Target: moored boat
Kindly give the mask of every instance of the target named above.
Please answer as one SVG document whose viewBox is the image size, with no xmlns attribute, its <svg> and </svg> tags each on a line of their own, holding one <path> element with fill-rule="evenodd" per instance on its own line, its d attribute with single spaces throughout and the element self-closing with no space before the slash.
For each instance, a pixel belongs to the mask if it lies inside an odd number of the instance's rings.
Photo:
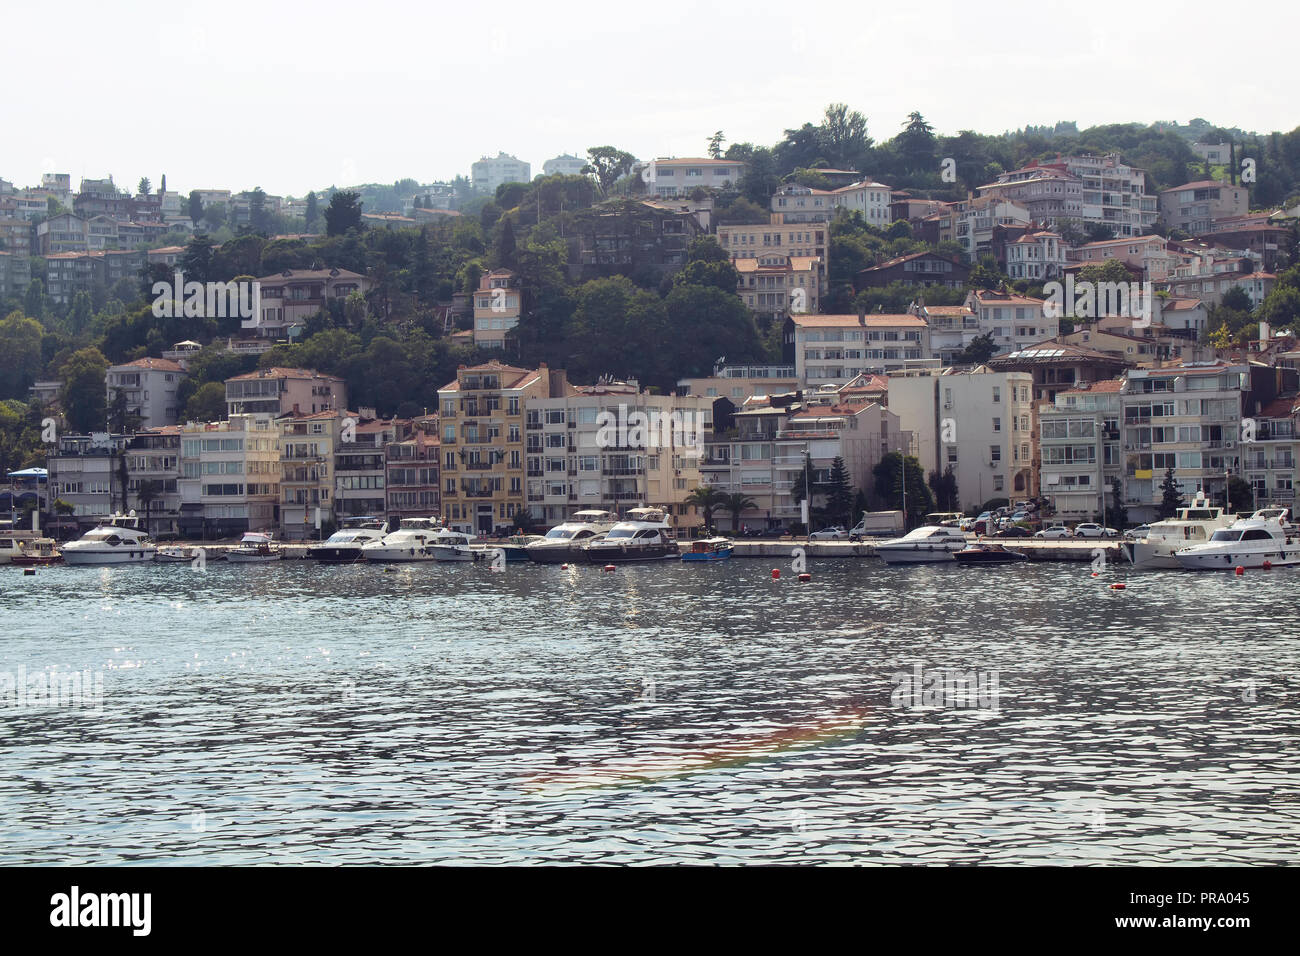
<svg viewBox="0 0 1300 956">
<path fill-rule="evenodd" d="M 388 524 L 380 519 L 369 517 L 343 518 L 342 526 L 323 542 L 307 547 L 307 557 L 323 563 L 353 563 L 365 560 L 364 547 L 369 543 L 382 540 L 388 530 Z"/>
<path fill-rule="evenodd" d="M 55 541 L 50 538 L 37 538 L 25 544 L 22 553 L 11 558 L 11 563 L 18 566 L 42 566 L 60 563 L 64 560 Z"/>
<path fill-rule="evenodd" d="M 953 559 L 960 564 L 982 565 L 1014 563 L 1027 561 L 1028 557 L 1025 553 L 1008 549 L 1000 544 L 989 542 L 974 542 L 964 549 L 953 553 Z"/>
<path fill-rule="evenodd" d="M 141 563 L 154 560 L 157 548 L 148 534 L 139 527 L 139 517 L 132 511 L 125 515 L 115 514 L 104 520 L 80 538 L 65 544 L 62 550 L 64 562 L 70 565 L 91 565 Z"/>
<path fill-rule="evenodd" d="M 681 560 L 698 562 L 703 561 L 719 561 L 731 559 L 734 549 L 734 542 L 724 537 L 713 537 L 693 541 L 688 550 L 681 554 Z"/>
<path fill-rule="evenodd" d="M 610 564 L 653 561 L 679 558 L 681 553 L 663 510 L 658 508 L 634 508 L 605 535 L 581 547 L 580 560 L 585 563 Z"/>
<path fill-rule="evenodd" d="M 486 557 L 486 552 L 472 547 L 468 535 L 440 527 L 430 536 L 427 546 L 434 559 L 440 562 L 454 561 L 458 562 L 479 560 Z"/>
<path fill-rule="evenodd" d="M 1155 522 L 1149 526 L 1148 533 L 1141 539 L 1121 541 L 1120 548 L 1127 559 L 1136 569 L 1177 568 L 1182 567 L 1175 556 L 1177 551 L 1208 542 L 1215 531 L 1230 527 L 1233 519 L 1221 508 L 1209 504 L 1203 493 L 1199 493 L 1192 504 L 1179 510 L 1174 518 Z"/>
<path fill-rule="evenodd" d="M 958 529 L 935 525 L 927 525 L 916 528 L 901 537 L 885 541 L 875 545 L 875 553 L 888 564 L 950 562 L 955 553 L 965 549 L 967 545 L 966 535 Z"/>
<path fill-rule="evenodd" d="M 238 546 L 228 551 L 226 560 L 236 563 L 265 563 L 282 559 L 283 555 L 282 549 L 274 542 L 271 534 L 263 532 L 248 532 L 243 535 Z"/>
<path fill-rule="evenodd" d="M 196 547 L 182 546 L 170 546 L 166 547 L 159 547 L 154 560 L 159 563 L 191 563 L 196 559 L 201 549 Z"/>
<path fill-rule="evenodd" d="M 1229 528 L 1216 530 L 1208 542 L 1177 551 L 1174 556 L 1183 568 L 1191 570 L 1233 570 L 1238 567 L 1253 568 L 1300 564 L 1300 542 L 1277 520 L 1251 517 L 1234 522 Z"/>
<path fill-rule="evenodd" d="M 524 550 L 528 559 L 538 563 L 561 564 L 580 560 L 582 547 L 610 531 L 618 519 L 609 511 L 590 509 L 576 512 L 573 517 L 549 530 L 545 536 L 526 545 Z"/>
<path fill-rule="evenodd" d="M 437 560 L 429 545 L 443 528 L 437 517 L 413 518 L 401 518 L 397 529 L 388 533 L 378 540 L 369 541 L 361 549 L 364 561 L 371 562 L 405 563 Z"/>
</svg>

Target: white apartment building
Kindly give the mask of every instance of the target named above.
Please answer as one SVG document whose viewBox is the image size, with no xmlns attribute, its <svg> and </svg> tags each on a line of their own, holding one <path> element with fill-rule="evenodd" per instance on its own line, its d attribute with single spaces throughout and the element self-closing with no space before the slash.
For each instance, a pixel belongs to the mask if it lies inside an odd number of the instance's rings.
<svg viewBox="0 0 1300 956">
<path fill-rule="evenodd" d="M 1175 478 L 1187 499 L 1203 490 L 1209 498 L 1223 500 L 1229 473 L 1240 476 L 1240 439 L 1244 400 L 1251 386 L 1249 365 L 1204 364 L 1128 370 L 1121 393 L 1125 501 L 1130 508 L 1130 520 L 1153 520 L 1162 499 L 1161 484 L 1167 469 L 1173 467 Z"/>
<path fill-rule="evenodd" d="M 546 160 L 543 164 L 543 175 L 548 176 L 560 174 L 565 175 L 584 175 L 583 171 L 588 164 L 586 159 L 567 154 L 562 155 Z"/>
<path fill-rule="evenodd" d="M 943 365 L 955 364 L 963 352 L 981 332 L 978 314 L 966 305 L 952 306 L 937 306 L 925 304 L 923 300 L 918 300 L 909 305 L 909 312 L 924 319 L 928 326 L 931 353 Z"/>
<path fill-rule="evenodd" d="M 383 516 L 387 511 L 386 492 L 387 464 L 385 446 L 397 440 L 396 423 L 373 418 L 374 409 L 364 409 L 351 419 L 353 427 L 349 430 L 341 430 L 334 457 L 335 476 L 334 508 L 338 517 Z"/>
<path fill-rule="evenodd" d="M 890 205 L 892 193 L 890 186 L 868 179 L 832 190 L 831 195 L 835 208 L 860 213 L 869 224 L 882 228 L 888 226 L 892 222 Z"/>
<path fill-rule="evenodd" d="M 791 314 L 786 320 L 784 335 L 787 352 L 793 351 L 797 376 L 803 385 L 843 384 L 863 373 L 881 373 L 921 364 L 932 358 L 928 326 L 923 318 L 910 314 L 833 315 Z"/>
<path fill-rule="evenodd" d="M 82 528 L 87 529 L 94 523 L 94 519 L 112 513 L 115 504 L 120 507 L 120 490 L 116 474 L 117 458 L 126 448 L 128 436 L 94 433 L 89 435 L 60 435 L 55 449 L 47 457 L 48 487 L 51 498 L 60 498 L 74 506 L 73 514 Z"/>
<path fill-rule="evenodd" d="M 997 372 L 975 371 L 890 376 L 888 394 L 889 410 L 899 416 L 901 428 L 914 432 L 918 457 L 924 471 L 942 473 L 951 465 L 956 476 L 963 511 L 994 498 L 1014 499 L 1035 496 L 1033 408 L 1031 374 L 1023 372 Z"/>
<path fill-rule="evenodd" d="M 315 528 L 318 510 L 322 524 L 334 522 L 334 483 L 332 479 L 335 449 L 339 445 L 345 412 L 330 410 L 308 415 L 292 415 L 278 419 L 280 448 L 280 478 L 279 497 L 281 524 L 286 538 L 294 539 L 319 538 L 322 533 Z"/>
<path fill-rule="evenodd" d="M 635 382 L 569 388 L 564 396 L 528 398 L 525 403 L 526 487 L 528 513 L 536 523 L 557 524 L 577 510 L 598 509 L 620 512 L 639 505 L 664 507 L 678 533 L 703 522 L 684 501 L 701 482 L 700 462 L 703 455 L 705 433 L 712 430 L 712 399 L 692 396 L 658 396 L 641 391 Z"/>
<path fill-rule="evenodd" d="M 1211 232 L 1215 223 L 1224 219 L 1245 216 L 1249 210 L 1249 194 L 1246 186 L 1211 180 L 1193 182 L 1163 190 L 1159 194 L 1160 218 L 1168 228 L 1182 230 L 1193 235 Z"/>
<path fill-rule="evenodd" d="M 1049 228 L 1057 229 L 1070 220 L 1081 220 L 1083 216 L 1083 181 L 1078 177 L 1058 169 L 1039 167 L 1031 167 L 1004 174 L 997 182 L 978 187 L 980 197 L 994 197 L 1013 202 L 1025 208 L 1033 220 Z"/>
<path fill-rule="evenodd" d="M 1106 520 L 1115 507 L 1116 482 L 1122 481 L 1124 460 L 1121 451 L 1120 432 L 1122 379 L 1112 379 L 1093 383 L 1057 393 L 1053 402 L 1039 409 L 1039 451 L 1041 492 L 1061 520 Z"/>
<path fill-rule="evenodd" d="M 681 158 L 661 157 L 634 167 L 634 174 L 639 174 L 650 194 L 669 198 L 689 194 L 698 187 L 717 189 L 728 189 L 738 183 L 744 172 L 745 164 L 739 161 L 708 158 Z"/>
<path fill-rule="evenodd" d="M 278 427 L 270 414 L 236 414 L 221 422 L 187 423 L 179 427 L 181 473 L 179 482 L 180 512 L 178 529 L 183 536 L 204 540 L 237 537 L 247 531 L 274 531 L 279 525 L 280 440 Z"/>
<path fill-rule="evenodd" d="M 473 190 L 478 194 L 494 195 L 498 186 L 512 182 L 527 183 L 531 181 L 531 168 L 529 164 L 503 152 L 499 152 L 496 158 L 485 156 L 471 165 L 471 181 Z"/>
<path fill-rule="evenodd" d="M 1059 333 L 1059 319 L 1044 313 L 1042 300 L 1002 291 L 977 289 L 970 292 L 965 303 L 965 308 L 976 316 L 980 335 L 990 335 L 999 354 L 1018 350 L 1045 340 L 1055 338 Z"/>
<path fill-rule="evenodd" d="M 954 225 L 954 239 L 961 244 L 971 263 L 975 264 L 982 255 L 992 252 L 994 227 L 999 225 L 1006 226 L 1028 226 L 1032 220 L 1029 210 L 1019 203 L 992 196 L 959 202 L 952 214 Z"/>
<path fill-rule="evenodd" d="M 179 364 L 169 359 L 155 358 L 141 358 L 128 363 L 110 366 L 106 374 L 107 403 L 111 409 L 117 393 L 124 393 L 128 413 L 140 416 L 140 428 L 147 429 L 175 424 L 182 410 L 178 398 L 178 389 L 187 374 Z"/>
<path fill-rule="evenodd" d="M 1067 245 L 1056 232 L 1041 230 L 1026 233 L 1006 247 L 1006 272 L 1011 278 L 1043 281 L 1060 278 L 1068 264 Z"/>
<path fill-rule="evenodd" d="M 979 188 L 982 196 L 1000 196 L 1027 204 L 1034 218 L 1060 229 L 1065 220 L 1074 219 L 1086 225 L 1103 225 L 1113 229 L 1118 238 L 1149 234 L 1158 217 L 1158 197 L 1147 193 L 1145 172 L 1122 162 L 1117 153 L 1103 156 L 1080 156 L 1062 157 L 1051 163 L 1037 163 L 1004 173 L 993 183 Z"/>
</svg>

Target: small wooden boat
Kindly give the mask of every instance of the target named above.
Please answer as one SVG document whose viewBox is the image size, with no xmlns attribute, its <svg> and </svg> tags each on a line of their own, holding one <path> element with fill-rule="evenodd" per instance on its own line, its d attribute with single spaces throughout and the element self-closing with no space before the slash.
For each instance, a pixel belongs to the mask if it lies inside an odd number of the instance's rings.
<svg viewBox="0 0 1300 956">
<path fill-rule="evenodd" d="M 734 550 L 734 543 L 729 539 L 721 537 L 714 537 L 693 541 L 689 550 L 681 554 L 681 560 L 686 561 L 719 561 L 731 558 Z"/>
<path fill-rule="evenodd" d="M 283 557 L 280 547 L 274 543 L 270 534 L 258 532 L 249 532 L 244 534 L 238 546 L 230 550 L 227 555 L 227 560 L 231 562 L 244 563 L 262 563 L 279 560 Z"/>
<path fill-rule="evenodd" d="M 966 564 L 985 564 L 1014 563 L 1028 560 L 1028 556 L 1024 553 L 1006 549 L 1003 545 L 989 542 L 979 542 L 970 545 L 962 551 L 953 552 L 953 559 L 959 563 Z"/>
<path fill-rule="evenodd" d="M 23 567 L 52 565 L 63 562 L 62 553 L 57 549 L 55 540 L 48 538 L 38 538 L 31 541 L 25 542 L 21 553 L 10 558 L 10 563 Z"/>
</svg>

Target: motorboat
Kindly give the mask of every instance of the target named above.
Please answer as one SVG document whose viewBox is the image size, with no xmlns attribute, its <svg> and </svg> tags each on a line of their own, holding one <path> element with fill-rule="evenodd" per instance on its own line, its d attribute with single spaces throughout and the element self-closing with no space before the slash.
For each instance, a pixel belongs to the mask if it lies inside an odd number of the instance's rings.
<svg viewBox="0 0 1300 956">
<path fill-rule="evenodd" d="M 528 559 L 535 562 L 558 564 L 580 560 L 582 547 L 610 531 L 617 521 L 616 516 L 610 512 L 601 510 L 583 510 L 575 513 L 573 517 L 549 530 L 542 538 L 526 545 L 525 552 Z"/>
<path fill-rule="evenodd" d="M 64 545 L 62 550 L 65 563 L 71 565 L 94 565 L 140 563 L 153 561 L 157 550 L 149 535 L 139 527 L 139 517 L 132 511 L 125 515 L 117 513 L 102 521 L 80 538 Z"/>
<path fill-rule="evenodd" d="M 438 562 L 482 560 L 489 555 L 486 551 L 471 547 L 470 536 L 444 528 L 440 528 L 432 533 L 426 546 Z"/>
<path fill-rule="evenodd" d="M 48 538 L 37 538 L 25 543 L 22 553 L 11 558 L 12 565 L 27 567 L 51 565 L 63 562 L 63 558 L 54 539 Z"/>
<path fill-rule="evenodd" d="M 530 544 L 544 540 L 544 536 L 533 534 L 519 534 L 511 536 L 503 542 L 499 544 L 490 545 L 486 547 L 490 557 L 494 556 L 496 551 L 501 551 L 508 563 L 526 562 L 530 560 L 527 549 Z"/>
<path fill-rule="evenodd" d="M 958 529 L 939 525 L 925 525 L 912 530 L 902 537 L 887 540 L 875 545 L 875 553 L 888 564 L 948 562 L 952 560 L 955 553 L 965 549 L 967 545 L 966 535 Z"/>
<path fill-rule="evenodd" d="M 678 559 L 681 553 L 663 509 L 658 508 L 630 508 L 622 521 L 618 521 L 605 535 L 582 546 L 580 560 L 585 563 L 606 564 Z"/>
<path fill-rule="evenodd" d="M 158 547 L 155 559 L 156 563 L 191 563 L 195 560 L 202 549 L 197 547 L 181 546 Z"/>
<path fill-rule="evenodd" d="M 429 546 L 443 527 L 436 517 L 413 517 L 400 519 L 397 529 L 384 535 L 380 539 L 368 541 L 360 548 L 363 559 L 368 562 L 412 562 L 437 560 Z"/>
<path fill-rule="evenodd" d="M 734 548 L 734 542 L 724 537 L 713 537 L 697 540 L 691 543 L 689 549 L 681 554 L 681 560 L 697 562 L 706 561 L 719 561 L 731 559 Z"/>
<path fill-rule="evenodd" d="M 1208 542 L 1179 550 L 1174 555 L 1183 568 L 1191 570 L 1232 570 L 1238 567 L 1247 568 L 1300 564 L 1300 540 L 1277 520 L 1252 517 L 1238 520 L 1229 527 L 1215 531 Z"/>
<path fill-rule="evenodd" d="M 272 534 L 263 532 L 246 532 L 237 546 L 227 551 L 227 560 L 236 563 L 265 563 L 282 559 L 283 555 L 282 549 L 274 542 Z"/>
<path fill-rule="evenodd" d="M 365 560 L 364 546 L 370 543 L 382 541 L 388 531 L 388 522 L 372 517 L 352 517 L 342 519 L 342 526 L 324 541 L 308 547 L 306 556 L 322 563 L 353 563 Z"/>
<path fill-rule="evenodd" d="M 1175 556 L 1176 551 L 1208 542 L 1215 531 L 1230 527 L 1234 520 L 1222 508 L 1209 504 L 1203 493 L 1198 493 L 1192 504 L 1178 510 L 1175 517 L 1152 523 L 1145 537 L 1139 539 L 1120 541 L 1120 547 L 1126 558 L 1136 568 L 1177 568 L 1182 567 Z"/>
<path fill-rule="evenodd" d="M 0 535 L 0 565 L 7 564 L 13 559 L 24 554 L 24 546 L 37 538 L 36 532 L 5 530 Z"/>
<path fill-rule="evenodd" d="M 980 565 L 1014 563 L 1027 561 L 1028 557 L 1026 553 L 1007 549 L 1001 544 L 989 542 L 976 542 L 961 550 L 953 553 L 953 559 L 961 564 Z"/>
</svg>

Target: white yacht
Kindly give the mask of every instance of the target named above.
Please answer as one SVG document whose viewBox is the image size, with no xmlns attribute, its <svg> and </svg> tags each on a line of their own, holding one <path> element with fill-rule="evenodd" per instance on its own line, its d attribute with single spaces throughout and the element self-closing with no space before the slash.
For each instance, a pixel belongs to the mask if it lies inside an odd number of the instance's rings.
<svg viewBox="0 0 1300 956">
<path fill-rule="evenodd" d="M 1300 541 L 1277 520 L 1252 517 L 1235 521 L 1229 528 L 1216 530 L 1208 542 L 1177 551 L 1175 557 L 1181 566 L 1190 570 L 1232 570 L 1239 566 L 1245 568 L 1260 568 L 1267 562 L 1271 566 L 1300 564 Z"/>
<path fill-rule="evenodd" d="M 22 556 L 24 552 L 24 546 L 34 541 L 38 537 L 37 533 L 28 531 L 16 531 L 5 529 L 0 531 L 0 565 L 10 563 L 13 558 Z"/>
<path fill-rule="evenodd" d="M 1147 536 L 1137 540 L 1127 540 L 1120 543 L 1121 550 L 1135 568 L 1177 568 L 1182 567 L 1174 554 L 1178 551 L 1196 545 L 1207 543 L 1216 531 L 1228 528 L 1234 520 L 1222 508 L 1210 505 L 1202 493 L 1198 493 L 1192 504 L 1178 510 L 1176 517 L 1151 524 Z"/>
<path fill-rule="evenodd" d="M 149 535 L 139 527 L 139 518 L 132 510 L 128 515 L 114 514 L 77 540 L 67 543 L 62 549 L 65 563 L 71 565 L 88 565 L 139 563 L 155 560 L 156 548 Z"/>
<path fill-rule="evenodd" d="M 525 546 L 524 550 L 528 559 L 535 562 L 556 564 L 578 561 L 581 556 L 581 548 L 612 529 L 617 519 L 611 512 L 600 510 L 577 511 L 572 518 L 550 529 L 544 537 Z"/>
<path fill-rule="evenodd" d="M 274 543 L 272 534 L 261 532 L 247 532 L 242 537 L 238 546 L 230 550 L 226 555 L 228 562 L 239 563 L 265 563 L 281 560 L 283 556 L 281 548 Z"/>
<path fill-rule="evenodd" d="M 444 528 L 440 528 L 433 532 L 428 541 L 427 547 L 436 561 L 473 561 L 487 556 L 487 552 L 473 549 L 470 544 L 470 536 Z"/>
<path fill-rule="evenodd" d="M 398 528 L 379 539 L 368 542 L 361 549 L 362 558 L 368 562 L 412 562 L 437 560 L 429 546 L 443 527 L 436 517 L 423 518 L 404 518 L 400 520 Z"/>
<path fill-rule="evenodd" d="M 580 560 L 586 563 L 602 564 L 637 562 L 672 559 L 679 560 L 681 552 L 663 510 L 659 508 L 633 508 L 602 537 L 596 537 L 580 547 Z"/>
<path fill-rule="evenodd" d="M 388 523 L 372 517 L 354 517 L 343 519 L 342 526 L 323 542 L 307 547 L 307 556 L 323 563 L 353 563 L 365 560 L 364 548 L 367 544 L 381 542 L 388 530 Z"/>
<path fill-rule="evenodd" d="M 966 535 L 957 528 L 935 525 L 924 525 L 913 530 L 901 537 L 888 540 L 875 545 L 875 553 L 888 564 L 947 562 L 954 561 L 953 555 L 967 547 Z"/>
</svg>

